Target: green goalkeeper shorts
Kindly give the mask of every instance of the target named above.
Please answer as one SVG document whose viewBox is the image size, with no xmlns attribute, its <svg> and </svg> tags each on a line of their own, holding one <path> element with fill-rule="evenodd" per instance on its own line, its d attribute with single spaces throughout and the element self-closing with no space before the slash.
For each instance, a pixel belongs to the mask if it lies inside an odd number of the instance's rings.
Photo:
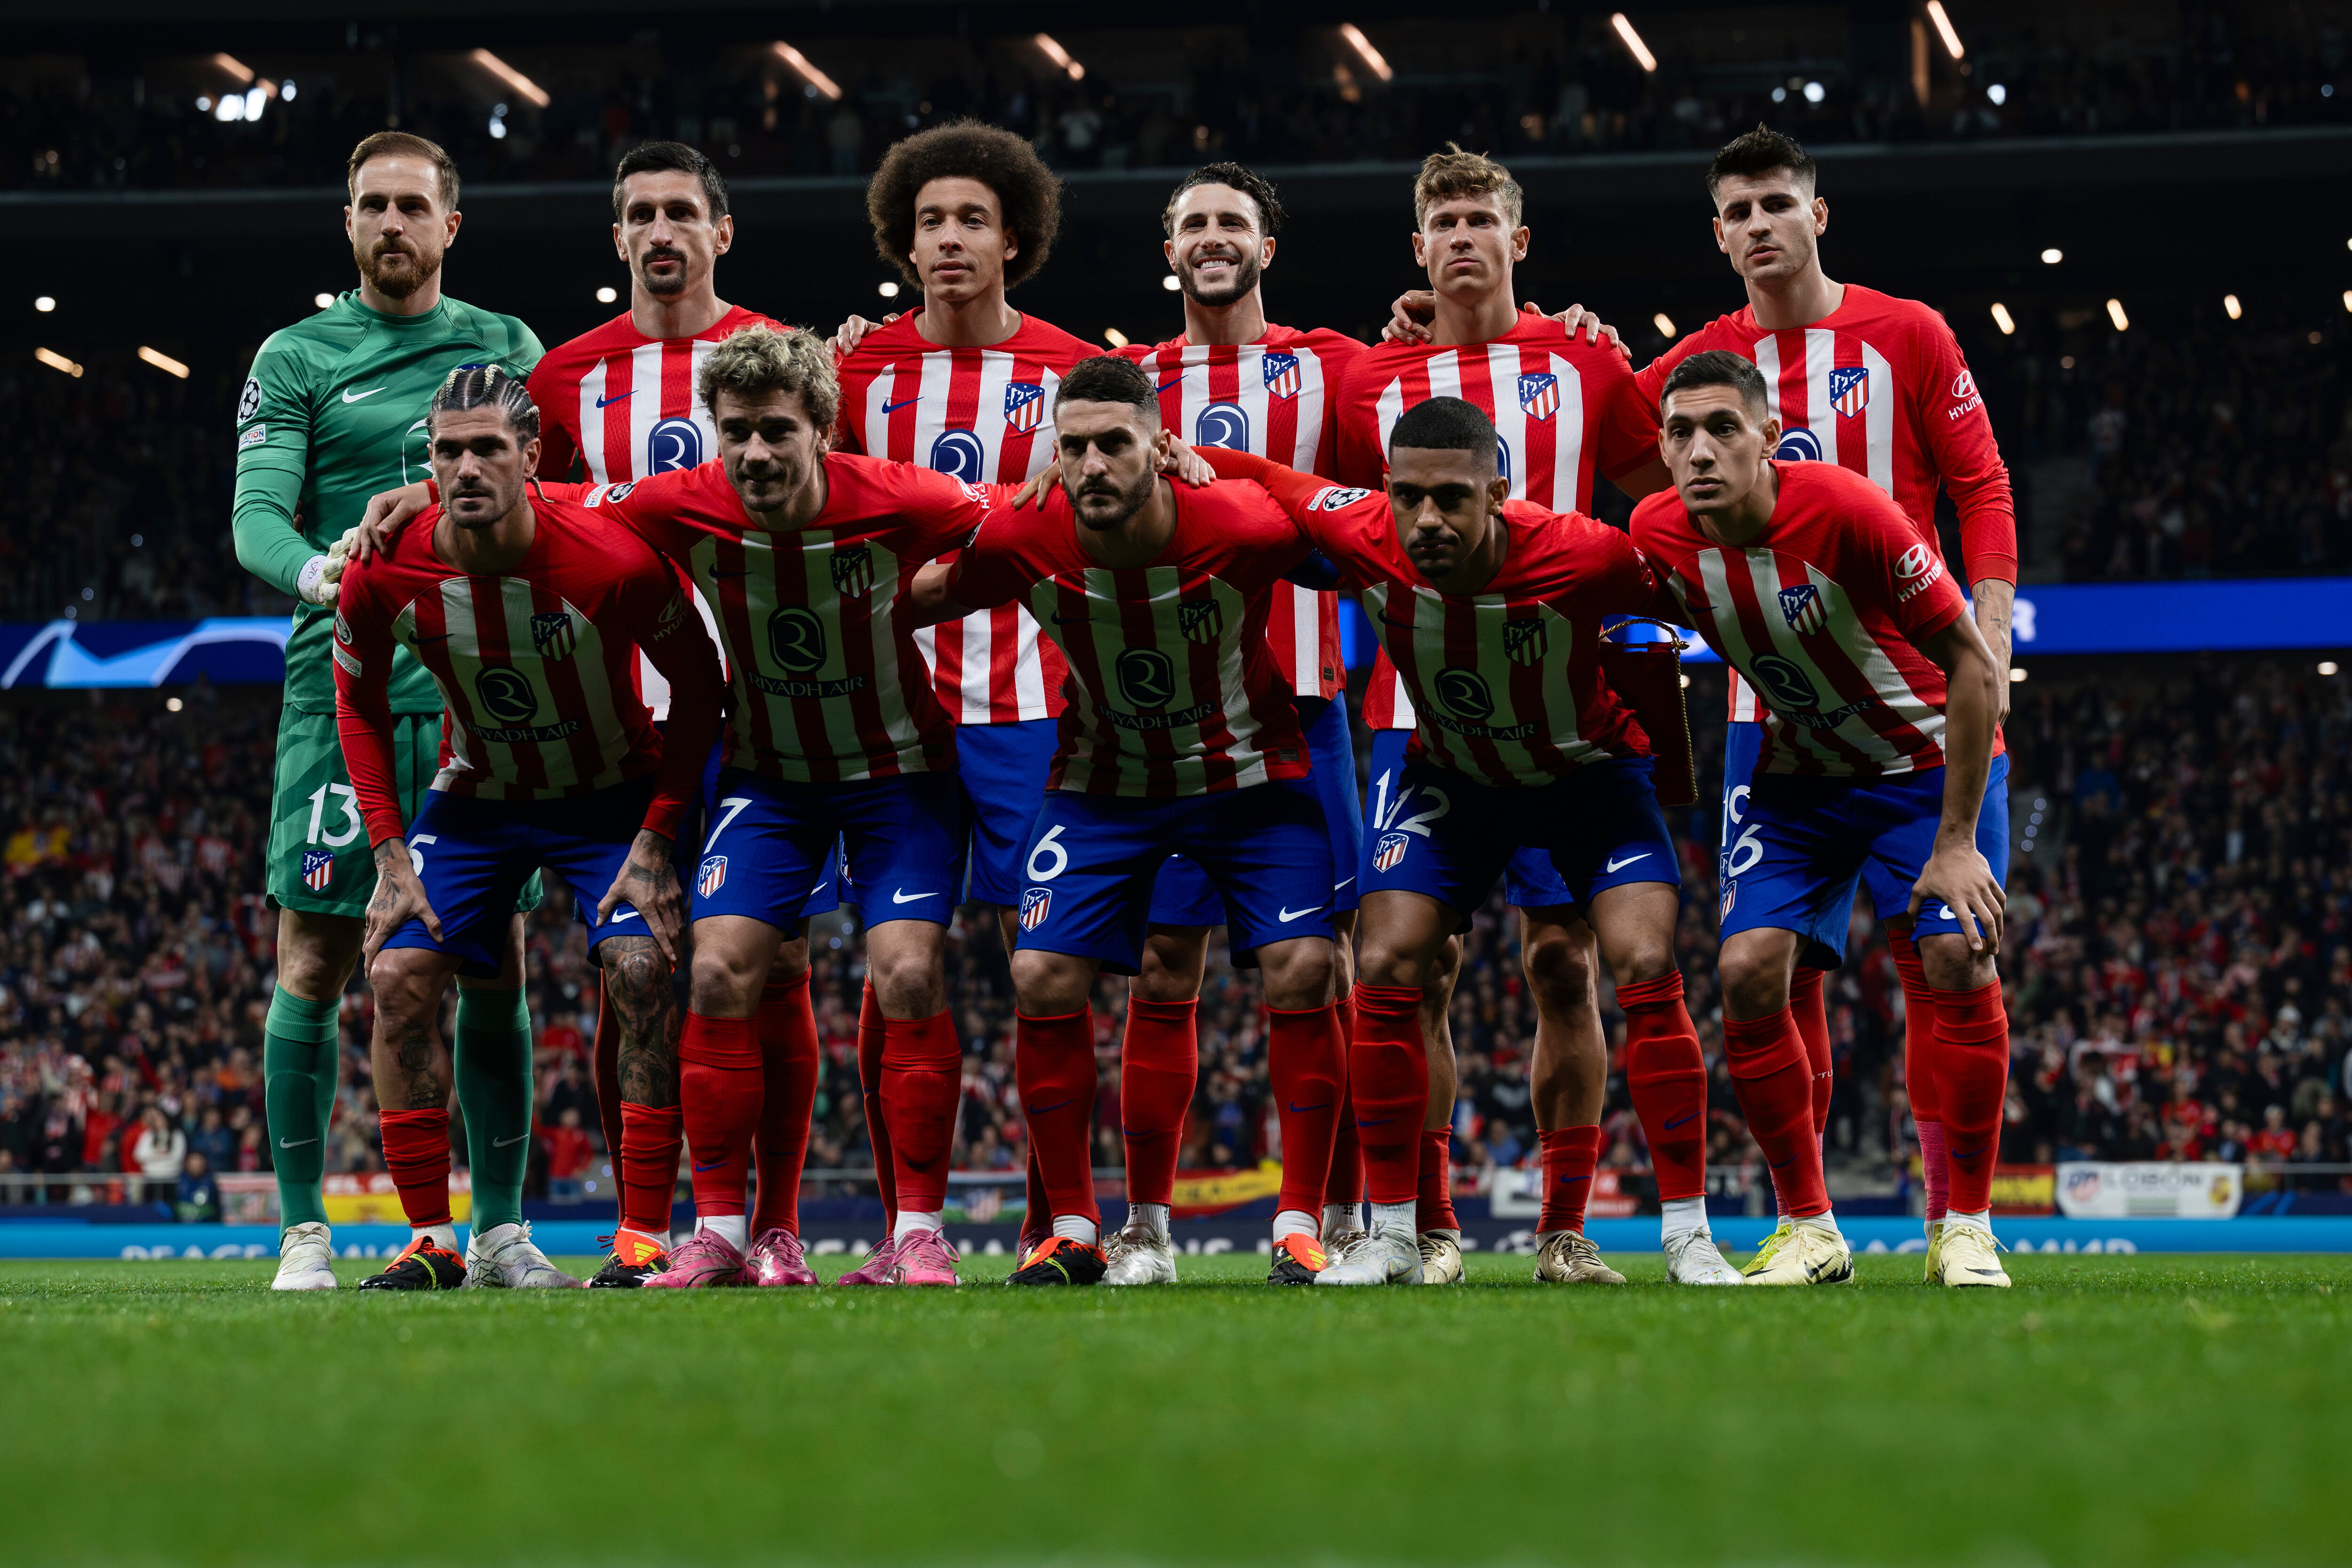
<svg viewBox="0 0 2352 1568">
<path fill-rule="evenodd" d="M 335 714 L 282 709 L 276 756 L 265 890 L 271 906 L 363 920 L 375 879 L 374 856 L 341 753 Z M 393 742 L 395 780 L 403 818 L 413 821 L 439 767 L 441 727 L 439 716 L 394 715 Z M 529 912 L 541 901 L 541 877 L 535 873 L 517 898 L 517 912 Z"/>
</svg>

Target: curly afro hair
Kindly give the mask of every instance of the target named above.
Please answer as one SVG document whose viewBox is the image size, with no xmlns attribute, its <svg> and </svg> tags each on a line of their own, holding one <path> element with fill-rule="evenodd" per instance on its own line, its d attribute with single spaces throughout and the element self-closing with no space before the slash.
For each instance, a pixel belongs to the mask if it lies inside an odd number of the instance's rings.
<svg viewBox="0 0 2352 1568">
<path fill-rule="evenodd" d="M 1061 185 L 1027 141 L 1017 133 L 974 120 L 960 120 L 921 131 L 889 148 L 869 185 L 867 205 L 878 254 L 917 288 L 922 282 L 911 262 L 918 194 L 928 182 L 944 178 L 971 178 L 989 187 L 998 197 L 1005 227 L 1017 241 L 1017 253 L 1005 265 L 1005 285 L 1008 290 L 1034 276 L 1047 257 L 1059 226 Z"/>
</svg>

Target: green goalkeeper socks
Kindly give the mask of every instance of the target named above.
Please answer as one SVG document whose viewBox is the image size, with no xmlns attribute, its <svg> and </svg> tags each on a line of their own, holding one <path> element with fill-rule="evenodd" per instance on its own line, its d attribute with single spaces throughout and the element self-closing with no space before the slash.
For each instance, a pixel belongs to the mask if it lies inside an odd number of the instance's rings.
<svg viewBox="0 0 2352 1568">
<path fill-rule="evenodd" d="M 455 1029 L 454 1070 L 464 1127 L 471 1184 L 471 1228 L 477 1237 L 494 1227 L 520 1221 L 522 1190 L 528 1164 L 532 1117 L 532 1043 L 530 1010 L 522 992 L 461 988 Z"/>
<path fill-rule="evenodd" d="M 308 1222 L 326 1223 L 321 1185 L 325 1156 L 324 1144 L 337 1088 L 339 1062 L 337 1020 L 340 1000 L 313 1001 L 299 998 L 280 988 L 276 988 L 266 1018 L 263 1060 L 266 1126 L 278 1187 L 282 1228 Z"/>
</svg>

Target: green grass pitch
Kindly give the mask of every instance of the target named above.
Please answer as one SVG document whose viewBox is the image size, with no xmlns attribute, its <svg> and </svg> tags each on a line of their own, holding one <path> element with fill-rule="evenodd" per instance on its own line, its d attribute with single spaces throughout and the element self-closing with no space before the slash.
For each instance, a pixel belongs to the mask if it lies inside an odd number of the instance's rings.
<svg viewBox="0 0 2352 1568">
<path fill-rule="evenodd" d="M 1622 1259 L 1628 1290 L 1536 1288 L 1522 1259 L 1475 1257 L 1462 1289 L 1266 1290 L 1255 1258 L 1186 1258 L 1175 1289 L 1009 1291 L 995 1285 L 1008 1260 L 972 1259 L 965 1290 L 272 1296 L 268 1262 L 0 1263 L 0 1477 L 6 1563 L 2342 1563 L 2352 1552 L 2352 1266 L 2338 1259 L 2020 1256 L 2011 1292 L 1927 1291 L 1915 1258 L 1864 1258 L 1855 1286 L 1804 1291 L 1667 1290 L 1652 1258 Z"/>
</svg>

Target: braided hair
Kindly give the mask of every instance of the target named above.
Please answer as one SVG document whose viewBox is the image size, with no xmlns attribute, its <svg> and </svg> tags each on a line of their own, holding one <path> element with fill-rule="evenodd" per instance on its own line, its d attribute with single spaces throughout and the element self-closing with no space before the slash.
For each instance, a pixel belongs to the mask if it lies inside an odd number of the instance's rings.
<svg viewBox="0 0 2352 1568">
<path fill-rule="evenodd" d="M 434 396 L 428 411 L 428 421 L 442 413 L 491 407 L 500 410 L 520 444 L 539 438 L 541 431 L 540 414 L 530 395 L 524 380 L 492 363 L 470 363 L 458 366 L 449 372 Z"/>
</svg>

